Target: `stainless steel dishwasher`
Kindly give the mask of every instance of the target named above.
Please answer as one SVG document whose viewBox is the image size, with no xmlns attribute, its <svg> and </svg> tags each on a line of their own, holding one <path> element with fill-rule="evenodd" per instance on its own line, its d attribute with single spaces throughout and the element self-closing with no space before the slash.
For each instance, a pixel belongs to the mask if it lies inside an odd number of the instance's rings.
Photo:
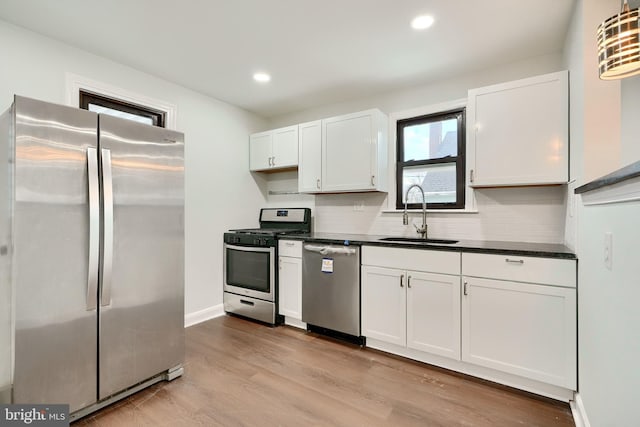
<svg viewBox="0 0 640 427">
<path fill-rule="evenodd" d="M 360 247 L 350 245 L 320 244 L 305 242 L 303 246 L 302 269 L 302 320 L 307 323 L 309 330 L 314 330 L 314 327 L 322 328 L 325 333 L 336 332 L 356 338 L 356 342 L 363 344 L 360 335 Z"/>
</svg>

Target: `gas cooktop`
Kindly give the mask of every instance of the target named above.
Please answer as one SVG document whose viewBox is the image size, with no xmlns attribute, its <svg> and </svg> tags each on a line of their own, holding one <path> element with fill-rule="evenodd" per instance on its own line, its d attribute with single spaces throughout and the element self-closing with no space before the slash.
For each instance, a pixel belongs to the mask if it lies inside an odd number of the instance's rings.
<svg viewBox="0 0 640 427">
<path fill-rule="evenodd" d="M 260 228 L 242 229 L 232 229 L 228 231 L 231 233 L 276 236 L 277 235 L 292 234 L 309 233 L 311 230 L 311 210 L 308 208 L 290 208 L 286 209 L 280 208 L 263 208 L 260 212 Z"/>
</svg>

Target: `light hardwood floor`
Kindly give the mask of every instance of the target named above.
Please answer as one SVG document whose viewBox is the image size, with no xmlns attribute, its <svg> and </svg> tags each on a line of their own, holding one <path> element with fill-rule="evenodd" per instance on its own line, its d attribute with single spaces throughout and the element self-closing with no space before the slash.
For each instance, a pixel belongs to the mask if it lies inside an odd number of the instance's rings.
<svg viewBox="0 0 640 427">
<path fill-rule="evenodd" d="M 198 426 L 464 426 L 574 426 L 568 405 L 377 351 L 363 348 L 286 326 L 273 328 L 235 317 L 224 316 L 186 329 L 186 359 L 184 376 L 170 383 L 163 382 L 76 422 L 73 426 Z"/>
</svg>

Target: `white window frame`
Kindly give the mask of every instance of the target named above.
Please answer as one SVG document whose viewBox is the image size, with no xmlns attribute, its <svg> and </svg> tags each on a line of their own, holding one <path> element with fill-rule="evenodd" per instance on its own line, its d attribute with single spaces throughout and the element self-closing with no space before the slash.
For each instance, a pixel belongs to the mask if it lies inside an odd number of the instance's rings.
<svg viewBox="0 0 640 427">
<path fill-rule="evenodd" d="M 177 106 L 170 102 L 153 98 L 136 93 L 105 83 L 96 81 L 83 76 L 71 73 L 66 73 L 66 104 L 77 108 L 79 104 L 79 95 L 81 90 L 98 94 L 103 96 L 120 100 L 130 103 L 149 107 L 166 113 L 165 120 L 165 129 L 177 130 Z"/>
</svg>

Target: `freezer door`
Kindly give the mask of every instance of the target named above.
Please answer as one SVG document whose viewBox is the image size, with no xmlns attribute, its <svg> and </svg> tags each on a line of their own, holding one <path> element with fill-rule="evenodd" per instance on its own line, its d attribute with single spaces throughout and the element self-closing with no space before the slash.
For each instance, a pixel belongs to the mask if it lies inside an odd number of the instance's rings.
<svg viewBox="0 0 640 427">
<path fill-rule="evenodd" d="M 97 386 L 97 327 L 96 294 L 98 258 L 99 208 L 96 146 L 97 142 L 97 114 L 16 96 L 15 103 L 15 170 L 13 281 L 15 285 L 15 364 L 13 399 L 15 403 L 69 403 L 72 412 L 95 402 Z"/>
<path fill-rule="evenodd" d="M 103 208 L 103 235 L 101 253 L 101 283 L 99 295 L 99 398 L 101 399 L 169 369 L 183 362 L 184 352 L 184 145 L 183 134 L 108 116 L 100 115 L 99 148 L 102 180 Z"/>
</svg>

